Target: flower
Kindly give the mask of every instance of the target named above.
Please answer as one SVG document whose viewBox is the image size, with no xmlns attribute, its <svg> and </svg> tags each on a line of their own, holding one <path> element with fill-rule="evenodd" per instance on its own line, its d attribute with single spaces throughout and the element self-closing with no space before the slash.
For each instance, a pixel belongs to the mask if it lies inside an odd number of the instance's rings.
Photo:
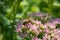
<svg viewBox="0 0 60 40">
<path fill-rule="evenodd" d="M 60 40 L 60 29 L 55 26 L 57 26 L 57 24 L 60 24 L 60 19 L 59 18 L 53 19 L 51 18 L 51 16 L 48 16 L 49 15 L 43 14 L 41 13 L 41 14 L 40 13 L 37 13 L 35 14 L 34 12 L 33 14 L 30 15 L 31 16 L 31 18 L 25 19 L 22 21 L 21 22 L 18 22 L 18 24 L 16 30 L 19 34 L 20 37 L 22 37 L 23 39 L 27 37 L 28 38 L 29 36 L 30 40 Z M 35 17 L 37 17 L 37 19 Z M 47 20 L 49 18 L 49 20 Z M 44 23 L 42 21 L 44 21 Z M 38 18 L 38 17 L 40 17 Z M 42 20 L 42 19 L 44 19 Z M 32 19 L 33 18 L 33 19 Z M 35 18 L 35 19 L 34 18 Z M 35 19 L 36 19 L 36 20 Z"/>
<path fill-rule="evenodd" d="M 32 40 L 41 40 L 37 37 L 33 37 L 35 38 L 32 38 Z"/>
<path fill-rule="evenodd" d="M 54 21 L 55 24 L 60 24 L 60 19 L 58 18 L 57 17 Z"/>
</svg>

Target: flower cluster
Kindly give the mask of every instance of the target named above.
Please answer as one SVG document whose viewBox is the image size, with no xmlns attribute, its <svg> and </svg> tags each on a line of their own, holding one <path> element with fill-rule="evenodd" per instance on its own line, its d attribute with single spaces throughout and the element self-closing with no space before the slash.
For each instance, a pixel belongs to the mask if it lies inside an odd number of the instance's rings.
<svg viewBox="0 0 60 40">
<path fill-rule="evenodd" d="M 17 27 L 16 30 L 21 38 L 23 38 L 23 40 L 60 40 L 60 19 L 58 18 L 54 19 L 50 18 L 52 17 L 44 14 L 36 13 L 37 14 L 32 14 L 32 17 L 31 15 L 29 16 L 33 18 L 29 18 L 24 20 L 17 24 L 19 25 Z"/>
</svg>

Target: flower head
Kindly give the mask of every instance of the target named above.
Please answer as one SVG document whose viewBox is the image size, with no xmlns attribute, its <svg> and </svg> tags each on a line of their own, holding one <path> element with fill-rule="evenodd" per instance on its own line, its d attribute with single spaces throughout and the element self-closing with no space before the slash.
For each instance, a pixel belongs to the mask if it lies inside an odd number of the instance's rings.
<svg viewBox="0 0 60 40">
<path fill-rule="evenodd" d="M 60 29 L 59 28 L 57 28 L 57 24 L 60 24 L 60 19 L 59 18 L 56 18 L 56 19 L 52 19 L 51 16 L 49 16 L 45 14 L 42 14 L 42 13 L 36 13 L 37 14 L 33 13 L 33 14 L 30 14 L 30 16 L 31 18 L 28 19 L 25 19 L 23 21 L 21 21 L 22 23 L 18 22 L 18 24 L 16 30 L 19 33 L 20 36 L 21 37 L 25 39 L 26 37 L 29 38 L 30 40 L 60 40 Z M 48 20 L 48 19 L 50 19 Z M 33 19 L 32 19 L 33 18 Z M 27 40 L 27 39 L 26 40 Z"/>
</svg>

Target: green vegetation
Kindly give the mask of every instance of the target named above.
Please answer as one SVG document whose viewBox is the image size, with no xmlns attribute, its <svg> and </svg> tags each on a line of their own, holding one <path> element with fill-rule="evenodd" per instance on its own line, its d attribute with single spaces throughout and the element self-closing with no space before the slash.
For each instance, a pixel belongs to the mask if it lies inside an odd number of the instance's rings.
<svg viewBox="0 0 60 40">
<path fill-rule="evenodd" d="M 17 26 L 17 21 L 23 19 L 21 18 L 26 18 L 28 13 L 29 14 L 32 12 L 42 12 L 47 13 L 51 15 L 56 18 L 57 17 L 59 17 L 60 19 L 60 0 L 0 0 L 0 35 L 1 33 L 0 38 L 1 40 L 21 40 L 18 36 L 16 32 L 15 33 L 16 24 Z M 3 36 L 2 39 L 1 38 L 1 34 Z"/>
</svg>

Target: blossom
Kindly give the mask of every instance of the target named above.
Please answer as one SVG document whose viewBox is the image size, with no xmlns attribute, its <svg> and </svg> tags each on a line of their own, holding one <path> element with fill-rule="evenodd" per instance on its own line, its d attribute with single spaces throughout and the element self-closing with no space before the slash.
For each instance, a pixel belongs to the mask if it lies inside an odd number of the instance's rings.
<svg viewBox="0 0 60 40">
<path fill-rule="evenodd" d="M 60 19 L 58 18 L 57 17 L 54 21 L 55 24 L 60 24 Z"/>
<path fill-rule="evenodd" d="M 37 37 L 33 37 L 35 38 L 32 38 L 32 40 L 41 40 Z"/>
<path fill-rule="evenodd" d="M 36 24 L 41 24 L 41 21 L 36 21 Z"/>
<path fill-rule="evenodd" d="M 60 19 L 59 18 L 52 19 L 51 16 L 48 16 L 48 15 L 42 13 L 36 13 L 37 14 L 33 13 L 33 14 L 30 14 L 31 18 L 25 19 L 22 21 L 21 22 L 18 22 L 18 24 L 16 30 L 19 34 L 20 37 L 25 38 L 27 37 L 28 38 L 29 37 L 31 40 L 60 40 L 60 29 L 59 28 L 56 28 L 57 24 L 60 24 Z M 37 17 L 37 19 L 35 17 Z M 49 20 L 47 20 L 49 18 Z M 34 17 L 34 16 L 36 16 Z M 42 19 L 44 19 L 42 20 Z M 44 21 L 42 22 L 42 21 Z M 38 18 L 39 17 L 39 18 Z M 33 19 L 32 18 L 33 18 Z M 34 18 L 35 18 L 35 19 Z M 36 20 L 35 19 L 36 19 Z M 44 23 L 43 22 L 44 22 Z"/>
</svg>

